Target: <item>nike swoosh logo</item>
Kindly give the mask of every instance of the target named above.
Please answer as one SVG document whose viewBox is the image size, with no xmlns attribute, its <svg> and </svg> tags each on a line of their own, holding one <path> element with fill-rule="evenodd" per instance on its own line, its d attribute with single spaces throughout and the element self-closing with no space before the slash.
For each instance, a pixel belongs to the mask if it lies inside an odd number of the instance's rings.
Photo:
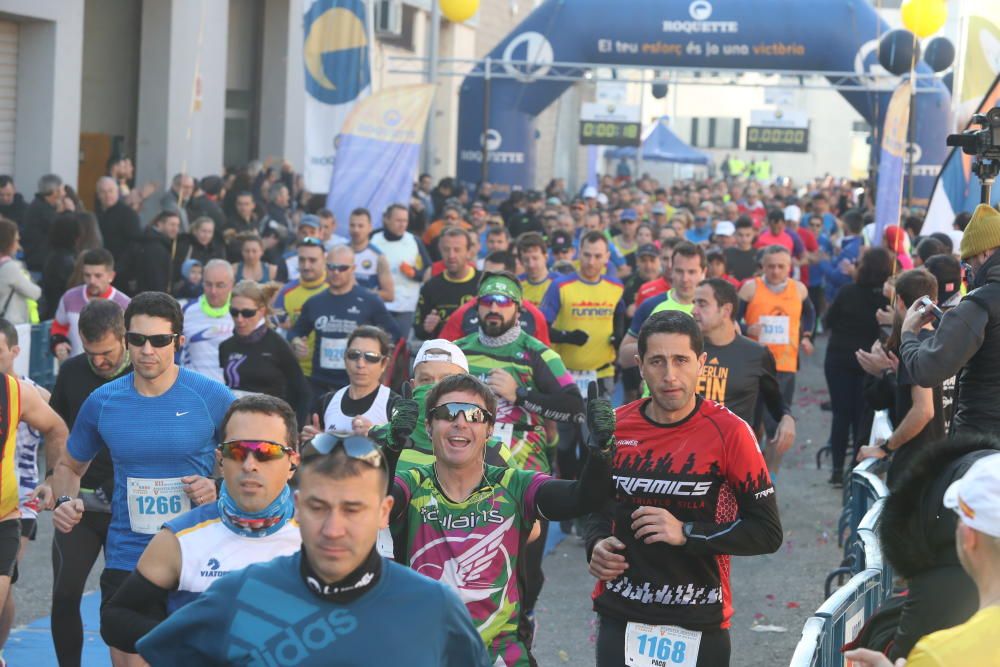
<svg viewBox="0 0 1000 667">
<path fill-rule="evenodd" d="M 179 417 L 188 414 L 189 411 L 183 411 L 185 412 L 177 411 L 175 414 L 175 416 Z"/>
</svg>

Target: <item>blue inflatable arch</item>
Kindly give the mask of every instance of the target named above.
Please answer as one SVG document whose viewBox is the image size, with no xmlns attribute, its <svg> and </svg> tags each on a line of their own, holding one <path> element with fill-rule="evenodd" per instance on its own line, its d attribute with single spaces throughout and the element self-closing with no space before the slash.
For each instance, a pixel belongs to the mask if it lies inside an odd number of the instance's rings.
<svg viewBox="0 0 1000 667">
<path fill-rule="evenodd" d="M 531 80 L 552 73 L 554 63 L 577 63 L 601 66 L 803 71 L 822 73 L 869 73 L 877 61 L 877 40 L 890 29 L 866 0 L 546 0 L 490 52 L 492 78 L 487 102 L 482 62 L 461 86 L 457 173 L 461 180 L 470 185 L 481 180 L 482 142 L 488 143 L 488 180 L 525 189 L 535 185 L 535 148 L 534 119 L 572 84 L 574 71 L 559 67 L 568 80 Z M 919 156 L 913 195 L 922 200 L 930 195 L 936 169 L 945 157 L 945 137 L 950 126 L 950 94 L 939 80 L 919 78 L 917 96 L 915 138 Z M 878 132 L 891 92 L 859 91 L 840 93 Z M 845 138 L 824 136 L 822 127 L 813 130 L 817 141 L 840 141 Z M 922 62 L 917 73 L 931 73 Z M 719 95 L 720 109 L 725 107 L 725 95 Z M 483 125 L 488 114 L 489 128 Z"/>
</svg>

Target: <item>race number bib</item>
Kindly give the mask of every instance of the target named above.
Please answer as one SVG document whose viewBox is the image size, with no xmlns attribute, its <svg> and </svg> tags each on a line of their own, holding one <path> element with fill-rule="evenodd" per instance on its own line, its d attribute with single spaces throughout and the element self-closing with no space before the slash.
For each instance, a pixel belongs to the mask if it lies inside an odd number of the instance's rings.
<svg viewBox="0 0 1000 667">
<path fill-rule="evenodd" d="M 591 381 L 596 382 L 598 378 L 596 370 L 585 370 L 581 371 L 573 370 L 569 371 L 581 393 L 585 399 L 588 395 L 588 388 Z"/>
<path fill-rule="evenodd" d="M 127 477 L 127 501 L 131 530 L 136 533 L 152 535 L 158 532 L 164 523 L 191 509 L 191 502 L 184 490 L 184 483 L 179 478 L 152 479 Z"/>
<path fill-rule="evenodd" d="M 321 338 L 320 343 L 320 367 L 324 369 L 335 370 L 345 370 L 345 355 L 347 343 L 346 339 Z"/>
<path fill-rule="evenodd" d="M 761 327 L 761 332 L 759 338 L 760 344 L 772 344 L 787 345 L 790 340 L 789 316 L 761 316 L 759 320 Z"/>
<path fill-rule="evenodd" d="M 510 447 L 513 439 L 513 435 L 514 423 L 496 423 L 493 428 L 493 436 L 499 439 L 508 447 Z"/>
<path fill-rule="evenodd" d="M 626 629 L 625 648 L 625 664 L 630 667 L 696 667 L 702 633 L 674 626 L 658 626 L 629 622 Z"/>
</svg>

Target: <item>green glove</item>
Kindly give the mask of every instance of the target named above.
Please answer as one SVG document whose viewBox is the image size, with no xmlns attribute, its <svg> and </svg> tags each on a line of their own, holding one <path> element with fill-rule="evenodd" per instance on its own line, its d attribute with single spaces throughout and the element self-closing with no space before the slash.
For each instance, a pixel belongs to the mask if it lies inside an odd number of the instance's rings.
<svg viewBox="0 0 1000 667">
<path fill-rule="evenodd" d="M 588 397 L 586 413 L 586 420 L 590 435 L 588 447 L 603 456 L 608 456 L 613 453 L 615 443 L 614 439 L 616 424 L 616 414 L 610 402 L 606 399 L 598 397 L 598 390 L 597 383 L 592 381 L 588 386 Z"/>
<path fill-rule="evenodd" d="M 407 446 L 410 436 L 417 426 L 419 407 L 416 401 L 412 399 L 412 391 L 410 383 L 406 381 L 401 388 L 401 398 L 394 402 L 392 413 L 390 417 L 388 438 L 386 440 L 385 445 L 394 451 L 399 452 Z"/>
</svg>

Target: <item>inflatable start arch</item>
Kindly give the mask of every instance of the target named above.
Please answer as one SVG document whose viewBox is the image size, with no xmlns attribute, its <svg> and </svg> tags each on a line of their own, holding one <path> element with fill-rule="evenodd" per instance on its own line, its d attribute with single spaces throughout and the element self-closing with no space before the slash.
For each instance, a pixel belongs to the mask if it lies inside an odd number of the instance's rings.
<svg viewBox="0 0 1000 667">
<path fill-rule="evenodd" d="M 869 73 L 877 63 L 877 40 L 890 29 L 865 0 L 546 0 L 490 53 L 493 74 L 488 103 L 489 128 L 484 127 L 485 86 L 482 62 L 461 86 L 457 176 L 466 184 L 480 181 L 483 142 L 488 145 L 489 181 L 527 189 L 534 185 L 535 148 L 534 119 L 574 82 L 531 79 L 551 73 L 554 63 L 575 63 L 602 66 L 804 71 L 823 73 Z M 950 112 L 950 95 L 941 81 L 919 78 L 916 99 L 915 140 L 918 158 L 914 188 L 916 198 L 928 198 L 936 169 L 944 159 Z M 878 132 L 892 91 L 841 92 L 841 94 Z M 579 77 L 584 72 L 559 66 L 559 73 Z M 921 62 L 917 73 L 928 74 L 932 71 Z M 828 140 L 817 127 L 817 141 Z M 725 96 L 720 94 L 720 110 L 724 108 Z"/>
</svg>

